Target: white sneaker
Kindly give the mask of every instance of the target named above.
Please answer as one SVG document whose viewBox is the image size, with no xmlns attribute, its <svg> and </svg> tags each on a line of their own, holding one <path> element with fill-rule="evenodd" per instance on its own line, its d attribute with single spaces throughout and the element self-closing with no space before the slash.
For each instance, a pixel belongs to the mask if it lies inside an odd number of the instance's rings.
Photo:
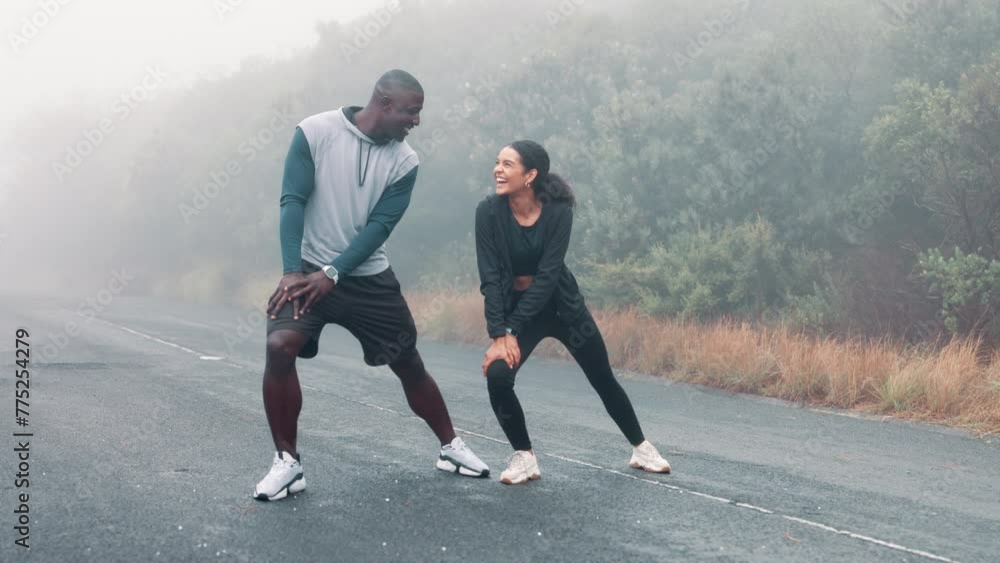
<svg viewBox="0 0 1000 563">
<path fill-rule="evenodd" d="M 507 469 L 502 472 L 500 482 L 506 484 L 522 484 L 532 480 L 540 479 L 540 473 L 536 457 L 531 451 L 523 450 L 519 450 L 514 452 L 510 458 Z"/>
<path fill-rule="evenodd" d="M 294 457 L 287 452 L 276 452 L 271 469 L 267 476 L 256 485 L 253 496 L 256 500 L 271 501 L 283 499 L 290 493 L 298 493 L 305 489 L 306 485 L 299 453 Z"/>
<path fill-rule="evenodd" d="M 638 446 L 634 447 L 633 453 L 629 463 L 630 468 L 642 469 L 648 472 L 669 474 L 671 470 L 669 463 L 663 458 L 652 444 L 648 441 L 644 441 Z"/>
<path fill-rule="evenodd" d="M 490 472 L 488 466 L 476 456 L 460 437 L 456 437 L 450 444 L 442 446 L 436 465 L 438 469 L 466 476 L 477 477 L 488 477 Z"/>
</svg>

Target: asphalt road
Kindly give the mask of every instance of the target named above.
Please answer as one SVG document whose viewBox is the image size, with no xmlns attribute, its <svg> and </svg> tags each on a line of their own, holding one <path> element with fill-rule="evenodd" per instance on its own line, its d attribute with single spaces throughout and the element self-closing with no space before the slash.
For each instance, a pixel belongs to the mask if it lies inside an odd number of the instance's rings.
<svg viewBox="0 0 1000 563">
<path fill-rule="evenodd" d="M 459 477 L 434 470 L 438 444 L 422 421 L 412 416 L 391 371 L 364 367 L 358 344 L 338 326 L 325 329 L 319 357 L 298 364 L 305 392 L 299 442 L 308 484 L 306 492 L 275 504 L 251 500 L 252 486 L 268 471 L 273 452 L 260 395 L 265 336 L 256 311 L 118 296 L 89 322 L 76 313 L 77 303 L 5 294 L 0 301 L 2 429 L 8 433 L 0 460 L 0 561 L 677 561 L 1000 561 L 1000 441 L 939 427 L 826 412 L 632 374 L 620 374 L 647 435 L 673 464 L 673 475 L 648 475 L 626 467 L 630 450 L 575 364 L 534 356 L 520 373 L 518 386 L 544 478 L 527 486 L 506 487 L 496 480 L 510 451 L 491 412 L 480 367 L 483 348 L 420 341 L 422 353 L 467 441 L 495 472 L 489 481 Z M 28 328 L 32 350 L 28 427 L 17 427 L 14 417 L 14 330 Z M 30 431 L 30 487 L 16 490 L 18 432 Z M 15 545 L 19 493 L 30 492 L 30 551 Z"/>
</svg>

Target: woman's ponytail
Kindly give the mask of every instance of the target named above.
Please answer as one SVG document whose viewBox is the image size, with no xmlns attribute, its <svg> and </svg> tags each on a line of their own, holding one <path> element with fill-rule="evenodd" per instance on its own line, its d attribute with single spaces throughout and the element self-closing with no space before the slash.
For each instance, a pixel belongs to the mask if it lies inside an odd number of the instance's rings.
<svg viewBox="0 0 1000 563">
<path fill-rule="evenodd" d="M 543 206 L 547 201 L 565 202 L 575 206 L 575 198 L 571 186 L 558 174 L 550 173 L 550 160 L 547 151 L 538 143 L 528 140 L 513 141 L 509 146 L 520 155 L 522 163 L 526 170 L 537 169 L 537 175 L 532 186 L 538 199 L 542 200 Z"/>
<path fill-rule="evenodd" d="M 557 174 L 549 173 L 542 179 L 540 183 L 536 182 L 536 197 L 543 200 L 567 202 L 571 206 L 575 205 L 575 197 L 572 188 L 566 180 Z"/>
</svg>

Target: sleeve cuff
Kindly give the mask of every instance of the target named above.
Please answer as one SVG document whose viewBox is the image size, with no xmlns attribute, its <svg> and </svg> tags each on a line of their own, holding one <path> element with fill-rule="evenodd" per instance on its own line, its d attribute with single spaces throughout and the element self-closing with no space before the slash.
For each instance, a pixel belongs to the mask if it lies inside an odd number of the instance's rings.
<svg viewBox="0 0 1000 563">
<path fill-rule="evenodd" d="M 337 257 L 331 262 L 329 264 L 333 266 L 337 271 L 338 275 L 342 278 L 348 275 L 353 269 L 347 267 L 343 264 L 343 260 L 344 254 Z"/>
</svg>

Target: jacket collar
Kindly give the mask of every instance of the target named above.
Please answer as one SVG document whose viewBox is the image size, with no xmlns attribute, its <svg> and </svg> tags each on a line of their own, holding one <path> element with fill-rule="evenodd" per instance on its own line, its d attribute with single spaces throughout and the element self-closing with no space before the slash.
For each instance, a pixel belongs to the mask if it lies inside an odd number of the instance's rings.
<svg viewBox="0 0 1000 563">
<path fill-rule="evenodd" d="M 488 196 L 491 202 L 491 214 L 499 221 L 505 221 L 509 219 L 512 213 L 506 196 L 500 196 L 492 194 Z M 542 213 L 546 213 L 546 208 L 557 204 L 560 202 L 552 202 L 542 207 Z M 505 224 L 502 222 L 497 222 L 498 227 Z M 551 214 L 552 210 L 547 211 Z"/>
</svg>

